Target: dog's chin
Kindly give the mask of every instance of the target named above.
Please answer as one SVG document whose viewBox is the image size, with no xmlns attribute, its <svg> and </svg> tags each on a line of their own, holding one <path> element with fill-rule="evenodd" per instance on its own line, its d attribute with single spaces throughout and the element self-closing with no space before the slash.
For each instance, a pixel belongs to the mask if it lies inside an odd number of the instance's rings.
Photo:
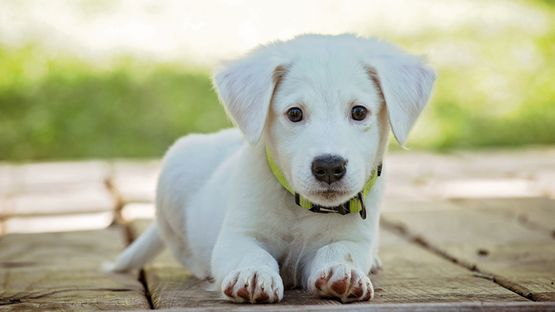
<svg viewBox="0 0 555 312">
<path fill-rule="evenodd" d="M 316 191 L 308 193 L 310 194 L 304 197 L 306 198 L 315 204 L 325 207 L 334 207 L 342 204 L 346 202 L 351 199 L 354 195 L 349 192 L 333 190 L 320 190 Z"/>
<path fill-rule="evenodd" d="M 345 194 L 344 192 L 329 190 L 325 190 L 323 191 L 317 192 L 313 195 L 315 195 L 327 201 L 336 201 L 341 198 L 345 196 Z"/>
</svg>

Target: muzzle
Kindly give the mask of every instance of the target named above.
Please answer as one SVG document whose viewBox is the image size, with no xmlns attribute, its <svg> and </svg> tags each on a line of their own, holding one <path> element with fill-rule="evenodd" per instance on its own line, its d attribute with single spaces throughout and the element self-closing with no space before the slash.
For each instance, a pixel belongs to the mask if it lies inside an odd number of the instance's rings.
<svg viewBox="0 0 555 312">
<path fill-rule="evenodd" d="M 285 189 L 295 196 L 295 201 L 297 205 L 301 207 L 316 213 L 337 213 L 344 215 L 351 213 L 360 213 L 363 220 L 366 219 L 367 214 L 366 212 L 365 199 L 377 179 L 381 175 L 382 167 L 382 163 L 375 169 L 371 177 L 362 190 L 353 198 L 338 206 L 332 207 L 325 207 L 311 203 L 311 202 L 294 191 L 286 180 L 284 174 L 276 164 L 267 147 L 266 148 L 266 153 L 269 165 L 275 177 Z"/>
</svg>

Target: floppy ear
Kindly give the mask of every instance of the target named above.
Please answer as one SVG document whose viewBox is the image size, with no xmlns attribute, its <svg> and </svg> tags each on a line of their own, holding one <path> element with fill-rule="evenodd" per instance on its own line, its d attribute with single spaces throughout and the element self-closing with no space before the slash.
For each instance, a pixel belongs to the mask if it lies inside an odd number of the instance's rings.
<svg viewBox="0 0 555 312">
<path fill-rule="evenodd" d="M 244 58 L 228 62 L 213 77 L 213 83 L 218 93 L 220 99 L 228 115 L 242 132 L 246 139 L 250 144 L 254 144 L 258 142 L 262 134 L 264 126 L 275 87 L 285 72 L 285 67 L 281 66 L 280 58 L 269 55 L 263 51 L 258 50 Z"/>
<path fill-rule="evenodd" d="M 369 62 L 369 65 L 365 67 L 371 78 L 380 90 L 385 101 L 390 122 L 393 134 L 400 145 L 404 147 L 405 142 L 412 127 L 427 103 L 431 92 L 436 75 L 434 69 L 427 65 L 418 57 L 405 54 L 397 54 L 399 55 L 377 57 Z"/>
</svg>

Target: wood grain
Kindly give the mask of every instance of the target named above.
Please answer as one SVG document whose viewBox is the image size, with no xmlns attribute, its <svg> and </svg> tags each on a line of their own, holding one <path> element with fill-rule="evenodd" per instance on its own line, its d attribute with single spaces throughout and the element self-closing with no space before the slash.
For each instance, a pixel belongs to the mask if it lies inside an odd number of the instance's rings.
<svg viewBox="0 0 555 312">
<path fill-rule="evenodd" d="M 11 199 L 13 207 L 13 216 L 32 216 L 97 212 L 110 211 L 114 209 L 115 205 L 114 199 L 108 191 L 103 183 L 85 184 L 76 185 L 70 188 L 55 190 L 50 190 L 42 192 L 38 191 L 14 195 Z"/>
<path fill-rule="evenodd" d="M 555 200 L 544 197 L 538 197 L 534 198 L 489 198 L 479 199 L 465 198 L 451 199 L 452 202 L 467 209 L 471 209 L 490 214 L 498 215 L 509 221 L 516 222 L 528 228 L 542 232 L 547 235 L 555 237 Z"/>
<path fill-rule="evenodd" d="M 4 224 L 4 232 L 46 232 L 90 229 L 94 226 L 75 222 L 65 222 L 73 215 L 81 215 L 81 219 L 88 220 L 88 213 L 98 220 L 102 219 L 100 226 L 95 225 L 95 228 L 103 228 L 110 224 L 111 220 L 105 223 L 104 219 L 113 218 L 112 213 L 116 205 L 114 198 L 106 188 L 106 182 L 110 172 L 108 162 L 76 162 L 58 163 L 48 163 L 28 164 L 16 166 L 0 166 L 0 210 L 0 219 Z"/>
<path fill-rule="evenodd" d="M 388 231 L 382 231 L 381 257 L 384 263 L 384 270 L 371 276 L 376 292 L 374 300 L 369 303 L 360 303 L 350 304 L 349 308 L 359 305 L 367 306 L 383 303 L 453 302 L 526 302 L 526 299 L 488 280 L 474 277 L 469 270 L 462 268 L 407 241 Z M 230 303 L 220 298 L 219 292 L 209 291 L 210 283 L 196 279 L 166 251 L 157 259 L 145 268 L 146 282 L 152 298 L 153 306 L 158 309 L 169 309 L 189 307 L 206 308 L 223 308 L 228 309 L 246 306 Z M 293 305 L 298 306 L 345 306 L 336 301 L 316 298 L 302 290 L 286 290 L 283 301 L 276 305 L 281 308 Z M 135 221 L 130 225 L 135 236 L 147 227 L 150 221 Z"/>
<path fill-rule="evenodd" d="M 216 307 L 208 309 L 202 308 L 183 308 L 167 310 L 158 310 L 161 312 L 186 312 L 209 311 L 235 311 L 239 312 L 258 311 L 262 312 L 269 311 L 296 312 L 342 311 L 357 312 L 365 312 L 369 311 L 376 312 L 472 312 L 476 311 L 489 312 L 533 312 L 540 311 L 551 312 L 555 311 L 555 306 L 551 303 L 525 302 L 516 302 L 512 303 L 498 302 L 492 303 L 486 302 L 482 303 L 478 302 L 469 302 L 467 303 L 422 303 L 400 304 L 379 304 L 357 305 L 350 304 L 346 305 L 324 306 L 289 306 L 259 305 L 239 304 L 229 307 Z"/>
<path fill-rule="evenodd" d="M 383 263 L 384 269 L 376 275 L 371 277 L 375 287 L 376 293 L 374 303 L 406 303 L 429 302 L 495 302 L 503 301 L 510 302 L 527 301 L 526 299 L 497 285 L 490 280 L 475 277 L 470 271 L 428 251 L 415 244 L 409 242 L 398 235 L 382 229 L 379 255 Z"/>
<path fill-rule="evenodd" d="M 383 213 L 383 220 L 388 224 L 399 229 L 412 239 L 434 251 L 456 261 L 467 268 L 477 270 L 483 273 L 492 275 L 497 283 L 527 298 L 537 301 L 555 301 L 555 240 L 543 233 L 526 228 L 514 220 L 510 220 L 499 214 L 484 213 L 461 206 L 461 209 L 453 210 L 387 212 Z M 521 209 L 525 210 L 528 205 L 524 205 Z"/>
<path fill-rule="evenodd" d="M 110 174 L 110 166 L 107 162 L 97 161 L 82 161 L 78 162 L 55 162 L 33 163 L 17 166 L 14 170 L 12 181 L 15 185 L 17 193 L 22 193 L 45 192 L 52 190 L 59 191 L 66 189 L 70 190 L 81 185 L 102 184 Z"/>
<path fill-rule="evenodd" d="M 4 228 L 7 233 L 34 233 L 49 232 L 72 231 L 94 230 L 108 227 L 114 220 L 114 211 L 104 211 L 106 212 L 87 213 L 59 215 L 58 214 L 48 215 L 30 215 L 19 217 L 11 217 L 6 219 L 4 223 Z"/>
<path fill-rule="evenodd" d="M 128 274 L 116 274 L 104 271 L 101 265 L 114 260 L 125 244 L 122 228 L 113 227 L 105 230 L 58 233 L 22 234 L 9 234 L 3 237 L 0 242 L 0 309 L 7 311 L 79 310 L 126 310 L 149 309 L 149 304 L 144 294 L 144 290 L 137 277 L 137 272 Z"/>
<path fill-rule="evenodd" d="M 114 172 L 113 173 L 113 185 L 121 197 L 121 199 L 124 203 L 139 202 L 145 202 L 149 203 L 154 201 L 157 182 L 161 165 L 160 161 L 155 160 L 151 161 L 117 161 L 113 163 Z"/>
</svg>

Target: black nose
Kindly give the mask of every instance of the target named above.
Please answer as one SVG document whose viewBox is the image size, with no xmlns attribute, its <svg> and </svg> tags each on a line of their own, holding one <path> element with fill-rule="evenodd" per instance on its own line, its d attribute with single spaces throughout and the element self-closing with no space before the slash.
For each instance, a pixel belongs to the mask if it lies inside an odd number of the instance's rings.
<svg viewBox="0 0 555 312">
<path fill-rule="evenodd" d="M 312 163 L 312 172 L 316 179 L 330 184 L 341 179 L 345 175 L 346 171 L 346 160 L 341 157 L 330 155 L 325 155 L 327 156 L 316 157 Z"/>
</svg>

